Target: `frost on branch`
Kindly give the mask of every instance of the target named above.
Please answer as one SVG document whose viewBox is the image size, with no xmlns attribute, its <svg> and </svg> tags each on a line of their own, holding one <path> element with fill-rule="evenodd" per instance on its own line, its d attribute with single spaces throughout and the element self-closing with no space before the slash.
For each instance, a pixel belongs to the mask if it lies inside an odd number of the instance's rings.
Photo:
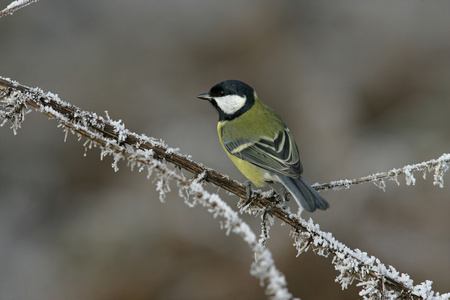
<svg viewBox="0 0 450 300">
<path fill-rule="evenodd" d="M 0 110 L 0 121 L 1 121 L 0 126 L 4 126 L 5 123 L 9 120 L 11 124 L 11 128 L 16 136 L 18 130 L 21 126 L 21 124 L 24 119 L 26 114 L 29 112 L 27 109 L 25 98 L 20 96 L 23 94 L 19 91 L 11 89 L 9 89 L 2 92 L 8 97 L 0 97 L 0 105 L 6 109 L 4 110 Z"/>
<path fill-rule="evenodd" d="M 432 291 L 431 285 L 432 281 L 427 281 L 416 286 L 413 285 L 413 281 L 408 274 L 399 273 L 393 266 L 385 266 L 379 259 L 364 252 L 358 249 L 353 250 L 335 239 L 331 234 L 321 231 L 319 225 L 315 224 L 310 220 L 307 222 L 303 220 L 298 220 L 304 227 L 308 228 L 308 232 L 291 231 L 294 241 L 294 245 L 298 251 L 298 255 L 306 251 L 311 250 L 320 255 L 325 256 L 333 255 L 332 262 L 335 268 L 339 273 L 335 281 L 341 284 L 342 290 L 347 288 L 356 280 L 360 282 L 356 285 L 362 288 L 359 295 L 365 299 L 450 299 L 450 293 L 441 295 Z"/>
<path fill-rule="evenodd" d="M 6 15 L 11 15 L 16 11 L 19 9 L 24 7 L 34 2 L 36 2 L 39 0 L 17 0 L 12 2 L 6 7 L 6 8 L 0 11 L 0 18 Z"/>
<path fill-rule="evenodd" d="M 272 299 L 292 299 L 292 295 L 288 292 L 284 275 L 277 269 L 273 260 L 271 252 L 260 243 L 251 229 L 228 204 L 221 200 L 217 194 L 211 194 L 203 188 L 202 182 L 206 172 L 197 177 L 192 180 L 187 180 L 183 174 L 172 169 L 165 163 L 154 159 L 151 151 L 143 151 L 139 150 L 124 156 L 122 158 L 128 160 L 128 165 L 133 167 L 136 165 L 147 165 L 150 172 L 154 173 L 157 189 L 160 193 L 160 199 L 163 201 L 167 192 L 171 190 L 168 184 L 170 180 L 176 181 L 179 189 L 179 194 L 191 208 L 200 205 L 204 207 L 215 217 L 219 219 L 221 228 L 228 234 L 233 233 L 242 237 L 245 242 L 249 245 L 255 256 L 255 260 L 252 264 L 250 273 L 255 277 L 260 279 L 261 286 L 266 285 L 266 294 Z M 112 154 L 109 151 L 103 150 L 102 155 Z"/>
<path fill-rule="evenodd" d="M 345 289 L 356 280 L 362 289 L 360 295 L 367 299 L 389 298 L 420 299 L 450 299 L 450 294 L 441 295 L 432 291 L 430 281 L 415 286 L 407 274 L 401 274 L 392 267 L 386 267 L 378 259 L 359 250 L 352 250 L 343 244 L 335 240 L 331 233 L 322 232 L 319 227 L 311 221 L 307 222 L 279 206 L 274 204 L 275 197 L 269 193 L 254 192 L 254 198 L 249 208 L 242 209 L 255 215 L 262 214 L 262 232 L 259 240 L 247 225 L 238 217 L 238 213 L 234 211 L 215 194 L 211 194 L 203 189 L 202 182 L 209 182 L 241 198 L 245 198 L 246 191 L 243 185 L 228 178 L 191 160 L 189 156 L 180 154 L 177 149 L 168 148 L 164 142 L 128 131 L 122 122 L 112 120 L 107 114 L 105 118 L 60 100 L 57 95 L 26 87 L 6 79 L 0 78 L 0 113 L 3 124 L 9 120 L 15 133 L 20 126 L 28 107 L 32 107 L 59 122 L 58 127 L 62 127 L 66 136 L 69 131 L 86 140 L 84 144 L 85 148 L 100 147 L 102 157 L 110 154 L 113 158 L 112 166 L 117 172 L 119 161 L 124 160 L 130 168 L 148 172 L 148 177 L 153 176 L 162 201 L 170 190 L 169 182 L 176 182 L 179 194 L 191 208 L 202 204 L 218 221 L 227 234 L 232 233 L 240 235 L 253 251 L 255 256 L 255 261 L 252 265 L 251 274 L 259 278 L 262 284 L 266 284 L 266 294 L 275 299 L 289 299 L 293 297 L 287 291 L 285 278 L 276 268 L 271 255 L 264 245 L 269 236 L 269 230 L 274 218 L 278 218 L 293 228 L 292 234 L 298 254 L 311 249 L 317 254 L 324 256 L 332 255 L 335 268 L 339 273 L 336 280 Z M 366 182 L 375 182 L 384 187 L 386 178 L 398 182 L 398 176 L 405 174 L 407 183 L 415 184 L 414 172 L 421 171 L 425 174 L 434 171 L 434 184 L 443 187 L 443 176 L 449 167 L 450 154 L 444 154 L 437 159 L 353 180 L 345 180 L 314 186 L 318 189 L 349 187 L 354 184 Z M 194 175 L 194 179 L 189 180 L 177 169 L 182 169 Z"/>
<path fill-rule="evenodd" d="M 197 178 L 191 181 L 190 185 L 186 187 L 185 192 L 193 196 L 192 202 L 190 202 L 191 206 L 201 205 L 208 208 L 208 210 L 215 218 L 219 218 L 222 229 L 228 234 L 231 232 L 241 236 L 246 243 L 250 246 L 255 256 L 255 260 L 252 264 L 251 273 L 254 277 L 259 278 L 262 286 L 266 284 L 266 294 L 272 299 L 292 299 L 292 295 L 288 292 L 286 280 L 283 274 L 276 268 L 271 252 L 265 246 L 258 242 L 257 237 L 251 229 L 228 204 L 221 200 L 217 194 L 211 194 L 202 188 L 201 179 Z"/>
<path fill-rule="evenodd" d="M 127 130 L 121 121 L 114 121 L 108 116 L 104 118 L 93 113 L 84 111 L 59 99 L 55 94 L 45 93 L 38 89 L 30 89 L 22 86 L 18 89 L 2 89 L 0 84 L 1 99 L 6 111 L 0 110 L 1 116 L 5 121 L 10 120 L 16 130 L 19 126 L 27 104 L 55 119 L 64 127 L 65 134 L 69 131 L 87 139 L 84 144 L 85 148 L 99 147 L 101 150 L 100 159 L 108 155 L 113 157 L 112 167 L 117 172 L 119 168 L 118 162 L 124 160 L 132 170 L 136 167 L 141 171 L 147 169 L 149 178 L 153 174 L 157 190 L 160 194 L 160 200 L 164 201 L 166 193 L 170 191 L 169 183 L 176 180 L 181 195 L 186 199 L 192 198 L 189 203 L 191 207 L 202 205 L 219 220 L 221 227 L 227 234 L 234 233 L 242 237 L 254 253 L 255 259 L 251 267 L 251 274 L 260 279 L 261 284 L 266 286 L 266 294 L 272 299 L 292 299 L 292 295 L 287 290 L 285 277 L 276 267 L 270 251 L 260 244 L 256 236 L 247 224 L 240 219 L 237 212 L 232 209 L 216 194 L 212 194 L 204 190 L 201 181 L 211 175 L 211 171 L 199 166 L 196 168 L 202 170 L 201 175 L 190 181 L 179 171 L 169 166 L 169 160 L 179 164 L 187 162 L 193 163 L 189 158 L 177 153 L 177 149 L 168 148 L 163 142 L 143 135 L 138 135 Z"/>
<path fill-rule="evenodd" d="M 343 188 L 348 189 L 351 185 L 372 182 L 378 187 L 385 190 L 386 186 L 385 179 L 394 181 L 399 185 L 398 176 L 401 175 L 405 175 L 406 185 L 415 185 L 416 181 L 414 174 L 416 172 L 423 172 L 423 178 L 426 179 L 426 173 L 434 171 L 434 179 L 433 184 L 443 188 L 444 186 L 444 174 L 448 171 L 450 164 L 450 153 L 445 153 L 438 158 L 412 165 L 407 165 L 401 168 L 396 168 L 386 172 L 375 173 L 375 174 L 351 180 L 346 179 L 337 181 L 332 181 L 328 183 L 312 185 L 313 187 L 319 190 L 332 188 L 338 190 Z"/>
</svg>

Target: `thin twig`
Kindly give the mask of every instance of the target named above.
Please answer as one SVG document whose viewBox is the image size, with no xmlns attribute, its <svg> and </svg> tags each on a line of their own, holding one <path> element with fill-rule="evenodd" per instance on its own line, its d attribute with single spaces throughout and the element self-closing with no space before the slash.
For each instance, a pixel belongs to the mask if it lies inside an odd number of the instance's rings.
<svg viewBox="0 0 450 300">
<path fill-rule="evenodd" d="M 16 0 L 11 3 L 4 9 L 0 11 L 0 18 L 7 15 L 11 15 L 16 11 L 32 3 L 39 1 L 40 0 Z"/>
<path fill-rule="evenodd" d="M 350 188 L 352 185 L 372 182 L 384 190 L 385 188 L 384 180 L 388 179 L 397 182 L 399 185 L 398 178 L 399 175 L 406 175 L 406 185 L 415 184 L 415 178 L 413 174 L 415 172 L 424 172 L 424 178 L 427 171 L 435 170 L 434 184 L 443 188 L 443 175 L 448 169 L 450 162 L 450 153 L 445 153 L 441 157 L 424 162 L 393 169 L 386 172 L 382 172 L 371 175 L 349 180 L 340 180 L 327 183 L 313 185 L 316 190 L 321 190 L 334 189 L 336 190 L 345 188 L 346 189 Z"/>
</svg>

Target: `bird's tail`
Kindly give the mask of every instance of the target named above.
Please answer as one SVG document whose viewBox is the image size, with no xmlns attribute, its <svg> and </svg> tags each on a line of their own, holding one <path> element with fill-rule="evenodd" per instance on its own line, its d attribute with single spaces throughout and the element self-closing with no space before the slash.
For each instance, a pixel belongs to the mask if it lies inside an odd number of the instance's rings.
<svg viewBox="0 0 450 300">
<path fill-rule="evenodd" d="M 315 209 L 325 210 L 329 207 L 329 203 L 313 188 L 301 177 L 297 178 L 294 178 L 282 175 L 278 175 L 280 181 L 285 187 L 292 195 L 298 204 L 304 209 L 310 212 L 317 210 Z"/>
</svg>

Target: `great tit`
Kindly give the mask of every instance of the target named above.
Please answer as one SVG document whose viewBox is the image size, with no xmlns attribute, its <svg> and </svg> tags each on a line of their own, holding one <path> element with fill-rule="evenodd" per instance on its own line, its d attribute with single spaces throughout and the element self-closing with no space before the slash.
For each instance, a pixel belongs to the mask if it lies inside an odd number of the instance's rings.
<svg viewBox="0 0 450 300">
<path fill-rule="evenodd" d="M 212 87 L 209 92 L 198 95 L 199 99 L 208 100 L 219 113 L 219 120 L 217 129 L 220 141 L 226 153 L 241 172 L 257 187 L 262 187 L 271 182 L 280 182 L 293 196 L 300 208 L 312 212 L 318 209 L 324 210 L 329 208 L 329 203 L 301 177 L 303 170 L 297 146 L 290 131 L 275 111 L 270 108 L 259 100 L 254 89 L 243 82 L 236 80 L 225 80 Z"/>
</svg>

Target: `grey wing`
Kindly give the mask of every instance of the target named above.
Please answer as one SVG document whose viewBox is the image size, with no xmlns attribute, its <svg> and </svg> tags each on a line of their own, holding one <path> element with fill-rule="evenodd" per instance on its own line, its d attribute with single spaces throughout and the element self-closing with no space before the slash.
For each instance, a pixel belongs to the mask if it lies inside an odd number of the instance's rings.
<svg viewBox="0 0 450 300">
<path fill-rule="evenodd" d="M 302 167 L 297 147 L 289 129 L 285 128 L 274 137 L 264 137 L 257 141 L 243 140 L 233 141 L 227 140 L 225 136 L 223 139 L 224 145 L 228 152 L 242 159 L 265 169 L 291 177 L 298 178 L 302 173 Z"/>
</svg>

